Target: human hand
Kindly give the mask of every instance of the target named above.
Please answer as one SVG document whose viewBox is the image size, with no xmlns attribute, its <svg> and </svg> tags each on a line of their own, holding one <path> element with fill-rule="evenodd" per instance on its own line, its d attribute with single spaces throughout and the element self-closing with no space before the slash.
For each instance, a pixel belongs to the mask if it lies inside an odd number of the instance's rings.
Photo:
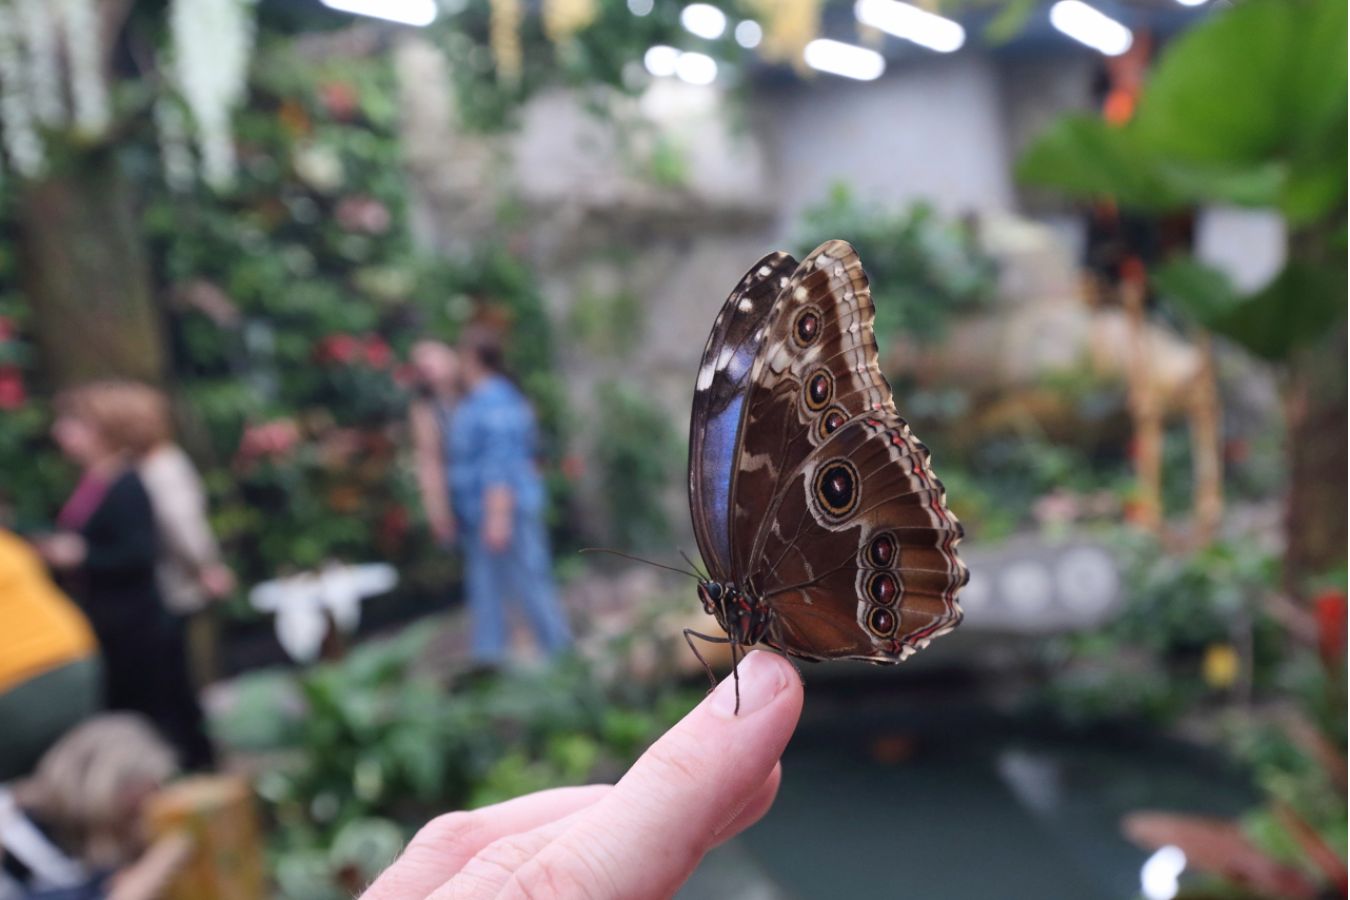
<svg viewBox="0 0 1350 900">
<path fill-rule="evenodd" d="M 452 517 L 436 517 L 429 522 L 433 537 L 438 546 L 445 548 L 451 547 L 455 544 L 457 537 L 455 521 Z"/>
<path fill-rule="evenodd" d="M 802 704 L 801 682 L 788 663 L 771 652 L 751 652 L 740 665 L 741 712 L 735 714 L 734 680 L 727 677 L 715 691 L 651 747 L 615 786 L 599 785 L 543 791 L 475 811 L 443 815 L 422 828 L 396 863 L 381 874 L 360 900 L 431 900 L 541 897 L 622 900 L 671 896 L 692 873 L 706 852 L 757 822 L 772 805 L 782 775 L 778 760 L 798 720 Z"/>
<path fill-rule="evenodd" d="M 235 575 L 229 567 L 221 563 L 213 563 L 202 568 L 199 573 L 198 580 L 202 587 L 211 598 L 218 600 L 226 597 L 233 593 L 237 585 Z"/>
<path fill-rule="evenodd" d="M 35 543 L 36 550 L 53 569 L 69 569 L 79 566 L 84 560 L 87 554 L 86 542 L 82 536 L 73 532 L 59 532 L 36 538 Z"/>
<path fill-rule="evenodd" d="M 490 511 L 483 523 L 482 530 L 482 536 L 484 543 L 491 552 L 500 553 L 506 550 L 510 546 L 512 534 L 512 522 L 509 514 L 497 514 Z"/>
</svg>

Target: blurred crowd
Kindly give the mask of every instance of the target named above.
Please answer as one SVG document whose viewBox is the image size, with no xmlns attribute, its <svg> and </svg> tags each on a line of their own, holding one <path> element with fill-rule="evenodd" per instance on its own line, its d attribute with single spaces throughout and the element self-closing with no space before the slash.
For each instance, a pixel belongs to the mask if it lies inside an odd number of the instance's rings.
<svg viewBox="0 0 1350 900">
<path fill-rule="evenodd" d="M 131 864 L 140 849 L 133 829 L 121 828 L 146 797 L 180 772 L 211 772 L 218 764 L 198 697 L 218 634 L 210 604 L 233 595 L 238 587 L 210 525 L 207 492 L 188 454 L 175 441 L 170 399 L 159 389 L 131 381 L 103 380 L 68 389 L 55 398 L 51 439 L 78 471 L 77 483 L 46 532 L 21 535 L 0 529 L 0 719 L 6 731 L 0 754 L 0 846 L 0 897 L 105 896 L 107 875 Z M 464 560 L 464 592 L 471 619 L 471 668 L 489 672 L 506 662 L 510 634 L 505 601 L 516 600 L 541 647 L 553 656 L 571 644 L 570 629 L 557 599 L 545 524 L 546 493 L 536 465 L 538 433 L 534 411 L 507 372 L 501 332 L 488 326 L 470 325 L 456 347 L 426 339 L 411 350 L 418 382 L 408 415 L 412 453 L 428 525 L 443 548 L 457 547 Z"/>
</svg>

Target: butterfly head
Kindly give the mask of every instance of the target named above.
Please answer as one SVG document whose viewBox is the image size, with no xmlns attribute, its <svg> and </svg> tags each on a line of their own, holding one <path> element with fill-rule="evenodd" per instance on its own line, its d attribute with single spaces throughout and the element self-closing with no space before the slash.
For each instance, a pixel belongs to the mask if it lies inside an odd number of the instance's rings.
<svg viewBox="0 0 1350 900">
<path fill-rule="evenodd" d="M 751 646 L 759 642 L 767 631 L 769 614 L 766 606 L 749 595 L 733 582 L 721 583 L 709 581 L 699 583 L 698 593 L 705 612 L 714 617 L 727 635 L 738 643 Z"/>
</svg>

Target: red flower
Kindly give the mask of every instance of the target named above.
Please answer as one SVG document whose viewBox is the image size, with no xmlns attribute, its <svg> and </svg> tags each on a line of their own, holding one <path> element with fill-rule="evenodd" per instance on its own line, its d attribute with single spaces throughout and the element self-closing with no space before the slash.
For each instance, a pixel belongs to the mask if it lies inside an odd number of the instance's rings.
<svg viewBox="0 0 1350 900">
<path fill-rule="evenodd" d="M 359 107 L 359 97 L 354 87 L 347 82 L 333 81 L 322 84 L 319 90 L 320 100 L 325 109 L 336 119 L 345 121 L 353 118 Z"/>
<path fill-rule="evenodd" d="M 365 359 L 370 366 L 381 369 L 387 368 L 392 361 L 393 356 L 390 346 L 381 336 L 372 334 L 366 336 L 364 345 Z"/>
<path fill-rule="evenodd" d="M 577 481 L 584 475 L 584 463 L 582 457 L 577 454 L 568 454 L 562 458 L 560 465 L 561 473 L 570 481 Z"/>
<path fill-rule="evenodd" d="M 1317 622 L 1319 650 L 1323 660 L 1329 666 L 1339 662 L 1345 657 L 1347 632 L 1347 598 L 1340 589 L 1329 589 L 1314 599 L 1314 614 Z"/>
<path fill-rule="evenodd" d="M 281 419 L 247 427 L 242 435 L 235 459 L 236 464 L 246 465 L 259 458 L 268 457 L 276 458 L 288 455 L 301 440 L 299 428 L 291 419 Z"/>
<path fill-rule="evenodd" d="M 316 348 L 316 357 L 321 361 L 333 362 L 347 364 L 355 360 L 358 354 L 362 352 L 362 346 L 356 337 L 346 334 L 334 334 L 321 339 Z"/>
<path fill-rule="evenodd" d="M 13 365 L 0 366 L 0 410 L 13 411 L 22 407 L 26 401 L 26 392 L 21 373 L 18 367 Z"/>
</svg>

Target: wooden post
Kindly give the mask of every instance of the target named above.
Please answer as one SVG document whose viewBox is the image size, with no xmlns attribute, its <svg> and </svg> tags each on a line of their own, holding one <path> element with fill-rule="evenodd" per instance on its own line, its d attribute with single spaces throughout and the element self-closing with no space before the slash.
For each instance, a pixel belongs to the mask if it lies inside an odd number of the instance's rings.
<svg viewBox="0 0 1350 900">
<path fill-rule="evenodd" d="M 1194 341 L 1201 358 L 1201 366 L 1189 402 L 1192 462 L 1194 476 L 1193 497 L 1193 514 L 1196 543 L 1201 546 L 1210 544 L 1217 534 L 1224 510 L 1222 439 L 1222 410 L 1218 391 L 1217 374 L 1211 336 L 1208 332 L 1198 329 Z"/>
<path fill-rule="evenodd" d="M 1162 410 L 1153 376 L 1148 332 L 1145 317 L 1146 279 L 1143 268 L 1139 263 L 1137 274 L 1131 270 L 1122 277 L 1120 291 L 1129 330 L 1130 352 L 1128 382 L 1128 404 L 1133 423 L 1134 437 L 1134 463 L 1138 488 L 1138 509 L 1133 521 L 1147 530 L 1156 533 L 1161 530 L 1162 516 L 1161 489 L 1163 431 Z"/>
</svg>

